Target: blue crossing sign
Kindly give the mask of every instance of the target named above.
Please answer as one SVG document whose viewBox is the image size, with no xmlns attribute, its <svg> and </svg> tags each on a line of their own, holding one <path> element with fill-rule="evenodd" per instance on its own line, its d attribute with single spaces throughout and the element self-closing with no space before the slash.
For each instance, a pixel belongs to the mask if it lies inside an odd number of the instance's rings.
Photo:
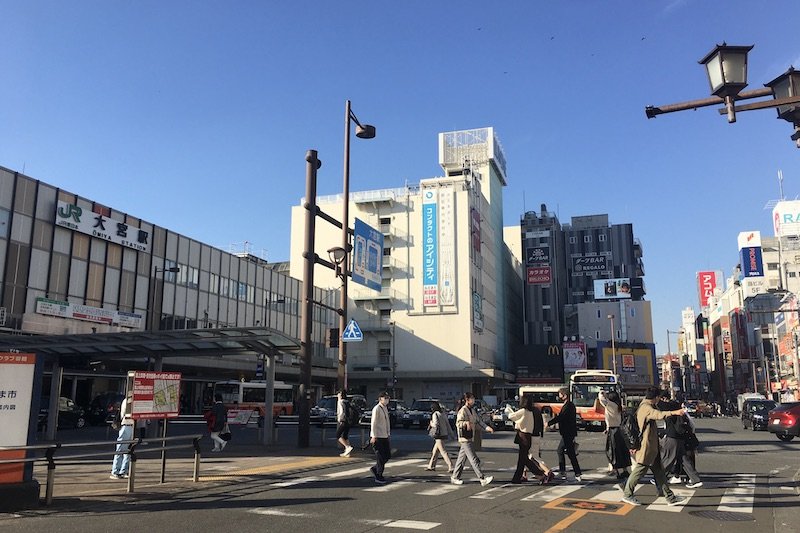
<svg viewBox="0 0 800 533">
<path fill-rule="evenodd" d="M 363 334 L 357 323 L 354 319 L 351 319 L 345 328 L 342 334 L 342 342 L 361 342 L 363 339 Z"/>
</svg>

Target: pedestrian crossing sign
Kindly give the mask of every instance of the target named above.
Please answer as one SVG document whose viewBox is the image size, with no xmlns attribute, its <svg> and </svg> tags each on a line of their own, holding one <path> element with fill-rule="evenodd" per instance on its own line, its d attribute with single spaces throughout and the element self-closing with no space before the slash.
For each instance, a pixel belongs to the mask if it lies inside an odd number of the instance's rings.
<svg viewBox="0 0 800 533">
<path fill-rule="evenodd" d="M 351 319 L 345 328 L 342 337 L 342 342 L 361 342 L 363 339 L 363 334 L 357 323 L 354 319 Z"/>
</svg>

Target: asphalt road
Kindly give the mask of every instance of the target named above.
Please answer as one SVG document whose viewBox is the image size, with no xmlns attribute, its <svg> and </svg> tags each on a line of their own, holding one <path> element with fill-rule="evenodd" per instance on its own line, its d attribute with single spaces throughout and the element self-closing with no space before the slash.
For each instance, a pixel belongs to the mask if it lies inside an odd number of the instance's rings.
<svg viewBox="0 0 800 533">
<path fill-rule="evenodd" d="M 644 505 L 636 508 L 620 503 L 616 480 L 605 475 L 604 434 L 580 432 L 580 462 L 586 476 L 577 484 L 570 471 L 568 480 L 545 488 L 535 484 L 510 485 L 517 452 L 511 431 L 486 436 L 480 456 L 487 474 L 495 476 L 493 484 L 482 488 L 469 468 L 464 470 L 464 486 L 451 485 L 446 471 L 425 472 L 429 440 L 423 430 L 394 430 L 392 445 L 397 455 L 386 467 L 387 486 L 376 486 L 369 472 L 373 456 L 360 452 L 345 460 L 336 456 L 331 433 L 326 435 L 326 447 L 301 453 L 288 447 L 279 452 L 248 452 L 243 432 L 236 452 L 236 441 L 222 454 L 204 458 L 204 481 L 197 483 L 177 482 L 156 488 L 143 461 L 141 491 L 129 496 L 110 480 L 99 481 L 108 465 L 99 465 L 99 473 L 83 473 L 77 466 L 71 475 L 86 478 L 86 486 L 57 487 L 64 496 L 52 507 L 0 515 L 0 531 L 134 531 L 146 528 L 156 531 L 321 531 L 328 532 L 397 531 L 470 531 L 671 532 L 675 531 L 782 532 L 800 531 L 800 495 L 798 450 L 800 439 L 785 444 L 769 433 L 743 430 L 737 418 L 698 420 L 698 435 L 702 443 L 697 465 L 705 486 L 695 490 L 673 485 L 689 500 L 681 507 L 668 507 L 658 502 L 654 485 L 640 484 L 637 495 Z M 557 434 L 546 435 L 543 448 L 544 461 L 556 467 Z M 456 445 L 450 445 L 451 457 L 455 457 Z M 322 438 L 317 429 L 311 439 Z"/>
</svg>

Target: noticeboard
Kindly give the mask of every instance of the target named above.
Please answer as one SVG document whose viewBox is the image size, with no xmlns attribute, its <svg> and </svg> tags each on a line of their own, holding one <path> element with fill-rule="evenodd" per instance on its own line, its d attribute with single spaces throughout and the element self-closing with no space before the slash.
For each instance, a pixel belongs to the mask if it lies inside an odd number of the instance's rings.
<svg viewBox="0 0 800 533">
<path fill-rule="evenodd" d="M 133 391 L 131 415 L 132 419 L 174 418 L 179 415 L 181 373 L 169 372 L 135 371 L 129 373 L 129 377 L 133 382 Z"/>
</svg>

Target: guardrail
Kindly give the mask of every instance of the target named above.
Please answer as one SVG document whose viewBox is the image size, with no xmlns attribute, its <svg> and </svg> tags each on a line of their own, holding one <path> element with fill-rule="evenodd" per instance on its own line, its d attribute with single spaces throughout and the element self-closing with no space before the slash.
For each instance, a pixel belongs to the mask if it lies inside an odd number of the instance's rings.
<svg viewBox="0 0 800 533">
<path fill-rule="evenodd" d="M 65 443 L 57 442 L 48 444 L 14 447 L 0 447 L 0 451 L 25 451 L 27 456 L 29 452 L 44 451 L 44 457 L 30 457 L 0 460 L 0 464 L 47 463 L 47 474 L 45 498 L 45 505 L 52 505 L 56 465 L 56 451 L 71 449 L 83 449 L 111 445 L 115 448 L 113 452 L 80 453 L 67 455 L 58 458 L 62 463 L 79 459 L 87 459 L 120 454 L 126 454 L 130 456 L 130 463 L 128 476 L 127 493 L 133 493 L 135 486 L 135 475 L 137 455 L 136 448 L 141 445 L 147 445 L 153 443 L 160 443 L 161 447 L 147 448 L 148 452 L 162 451 L 161 475 L 160 482 L 165 483 L 165 451 L 189 448 L 194 448 L 193 481 L 197 482 L 199 478 L 200 458 L 201 454 L 199 442 L 204 435 L 191 435 L 187 436 L 161 437 L 149 439 L 138 438 L 124 441 L 72 443 Z M 165 442 L 174 442 L 191 439 L 191 443 L 181 445 L 167 446 Z M 117 452 L 116 447 L 120 444 L 128 444 L 128 449 Z"/>
</svg>

